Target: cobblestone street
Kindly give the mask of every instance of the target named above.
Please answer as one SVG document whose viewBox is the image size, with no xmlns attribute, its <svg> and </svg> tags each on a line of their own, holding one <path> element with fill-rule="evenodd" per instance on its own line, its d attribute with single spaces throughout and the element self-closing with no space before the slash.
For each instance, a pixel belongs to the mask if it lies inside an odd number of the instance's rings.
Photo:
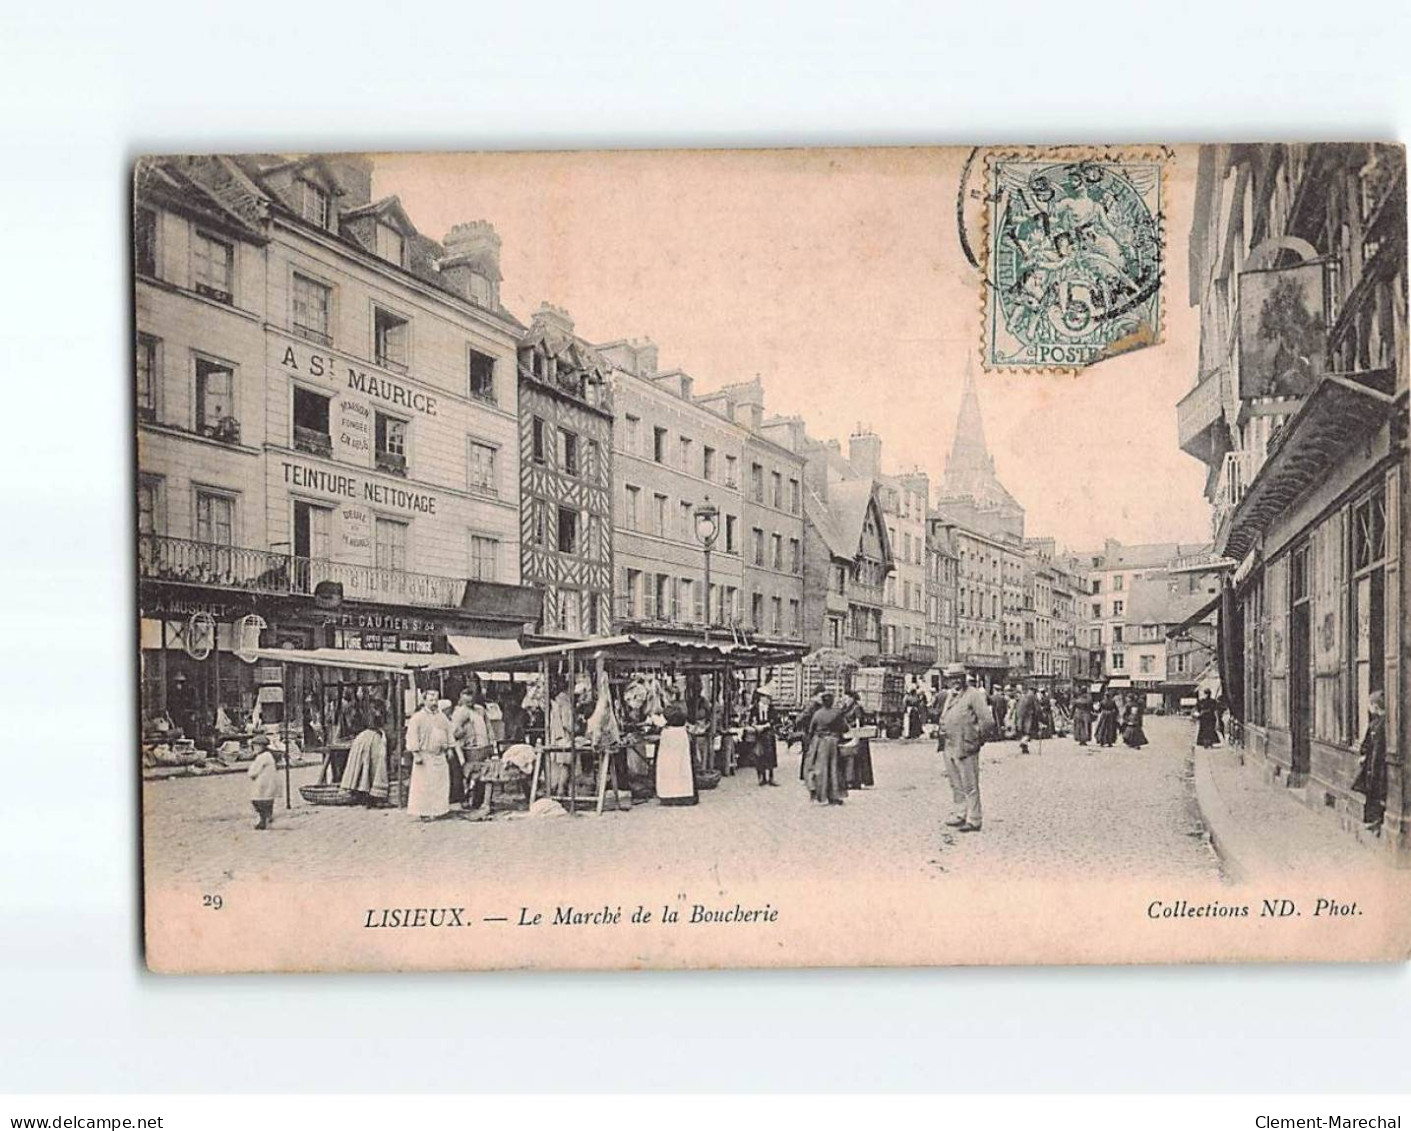
<svg viewBox="0 0 1411 1131">
<path fill-rule="evenodd" d="M 1138 753 L 1123 747 L 1086 753 L 1068 739 L 1048 740 L 1023 757 L 1014 741 L 985 747 L 981 779 L 987 823 L 982 834 L 958 834 L 943 826 L 950 796 L 933 740 L 874 743 L 875 788 L 853 792 L 841 808 L 812 805 L 797 778 L 798 753 L 781 756 L 778 789 L 760 788 L 751 769 L 725 780 L 693 809 L 669 809 L 647 801 L 628 812 L 537 820 L 502 812 L 489 822 L 449 818 L 423 825 L 400 811 L 313 807 L 300 800 L 296 786 L 313 780 L 312 768 L 294 770 L 294 808 L 286 812 L 281 799 L 272 832 L 254 831 L 244 775 L 146 782 L 145 850 L 151 880 L 208 881 L 296 875 L 309 879 L 354 878 L 414 866 L 422 877 L 450 879 L 492 860 L 567 879 L 592 877 L 596 868 L 631 861 L 644 874 L 691 882 L 707 878 L 720 885 L 824 876 L 846 860 L 846 873 L 882 881 L 951 874 L 1021 878 L 1103 875 L 1149 878 L 1216 878 L 1218 865 L 1202 836 L 1185 773 L 1192 726 L 1185 719 L 1148 719 L 1149 746 Z"/>
</svg>

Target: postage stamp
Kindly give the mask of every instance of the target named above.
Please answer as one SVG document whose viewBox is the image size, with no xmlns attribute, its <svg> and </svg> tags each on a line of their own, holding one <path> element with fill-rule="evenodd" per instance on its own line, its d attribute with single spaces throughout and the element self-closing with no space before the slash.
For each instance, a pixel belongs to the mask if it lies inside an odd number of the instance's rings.
<svg viewBox="0 0 1411 1131">
<path fill-rule="evenodd" d="M 993 370 L 1074 370 L 1107 357 L 1161 341 L 1164 240 L 1162 226 L 1164 156 L 1159 152 L 1132 154 L 1096 151 L 1024 151 L 990 154 L 986 171 L 986 227 L 984 277 L 984 365 Z"/>
</svg>

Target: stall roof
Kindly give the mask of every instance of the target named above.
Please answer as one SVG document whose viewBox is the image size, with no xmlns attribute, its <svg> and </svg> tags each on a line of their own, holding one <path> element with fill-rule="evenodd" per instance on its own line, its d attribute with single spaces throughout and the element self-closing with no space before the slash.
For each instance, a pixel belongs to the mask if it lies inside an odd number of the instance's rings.
<svg viewBox="0 0 1411 1131">
<path fill-rule="evenodd" d="M 625 663 L 676 663 L 688 668 L 751 667 L 772 665 L 797 660 L 803 649 L 739 644 L 732 642 L 711 643 L 683 641 L 675 638 L 629 635 L 620 635 L 524 649 L 515 653 L 480 659 L 445 656 L 432 657 L 431 669 L 497 670 L 502 671 L 535 668 L 540 661 L 567 656 L 583 657 L 587 661 L 603 658 Z"/>
<path fill-rule="evenodd" d="M 456 658 L 426 654 L 408 654 L 375 650 L 322 648 L 318 649 L 259 648 L 252 651 L 257 660 L 330 667 L 402 673 L 426 670 L 435 666 L 435 661 Z"/>
<path fill-rule="evenodd" d="M 471 636 L 449 635 L 447 640 L 456 655 L 467 660 L 482 660 L 497 659 L 520 654 L 525 650 L 516 639 L 506 639 Z"/>
</svg>

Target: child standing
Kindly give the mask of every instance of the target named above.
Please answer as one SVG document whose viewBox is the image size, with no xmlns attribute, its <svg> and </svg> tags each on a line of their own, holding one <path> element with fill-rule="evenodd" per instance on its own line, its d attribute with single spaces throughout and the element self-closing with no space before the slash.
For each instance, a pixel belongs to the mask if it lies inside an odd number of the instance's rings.
<svg viewBox="0 0 1411 1131">
<path fill-rule="evenodd" d="M 259 818 L 254 828 L 260 831 L 269 828 L 272 823 L 274 804 L 278 787 L 278 775 L 276 762 L 269 750 L 269 739 L 263 735 L 256 735 L 249 744 L 256 754 L 247 771 L 251 784 L 251 803 Z"/>
</svg>

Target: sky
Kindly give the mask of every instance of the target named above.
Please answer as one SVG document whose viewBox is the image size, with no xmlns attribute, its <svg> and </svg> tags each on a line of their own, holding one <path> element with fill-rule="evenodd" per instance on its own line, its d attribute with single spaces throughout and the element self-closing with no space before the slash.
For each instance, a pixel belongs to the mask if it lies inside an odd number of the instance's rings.
<svg viewBox="0 0 1411 1131">
<path fill-rule="evenodd" d="M 833 149 L 376 155 L 374 196 L 398 195 L 419 230 L 439 240 L 454 223 L 488 219 L 502 237 L 502 302 L 526 323 L 543 300 L 566 309 L 588 341 L 649 337 L 658 344 L 661 369 L 684 368 L 700 392 L 759 375 L 769 413 L 802 415 L 812 436 L 843 441 L 861 426 L 882 436 L 884 471 L 924 469 L 939 483 L 953 435 L 967 363 L 975 371 L 988 442 L 1001 480 L 1027 511 L 1026 532 L 1077 549 L 1100 546 L 1107 536 L 1126 542 L 1208 540 L 1210 527 L 1203 465 L 1177 448 L 1176 403 L 1196 382 L 1199 313 L 1189 306 L 1185 262 L 1198 149 L 1177 146 L 1168 168 L 1163 341 L 1072 375 L 987 373 L 979 365 L 982 326 L 980 277 L 964 258 L 957 230 L 956 198 L 967 149 Z"/>
</svg>

